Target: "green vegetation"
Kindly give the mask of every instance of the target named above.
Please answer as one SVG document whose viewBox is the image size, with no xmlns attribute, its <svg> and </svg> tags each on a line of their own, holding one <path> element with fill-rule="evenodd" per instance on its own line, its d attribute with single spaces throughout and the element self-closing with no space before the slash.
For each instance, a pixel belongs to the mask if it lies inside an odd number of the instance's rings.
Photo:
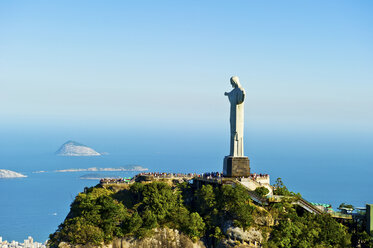
<svg viewBox="0 0 373 248">
<path fill-rule="evenodd" d="M 189 204 L 187 208 L 196 210 L 201 216 L 206 224 L 206 237 L 210 237 L 210 242 L 213 244 L 219 241 L 222 237 L 222 230 L 226 222 L 232 222 L 234 226 L 240 227 L 246 229 L 252 225 L 253 225 L 253 219 L 256 214 L 255 210 L 256 208 L 253 204 L 249 195 L 246 189 L 240 185 L 233 187 L 229 185 L 224 185 L 221 187 L 216 187 L 214 188 L 210 185 L 205 185 L 195 191 L 195 201 Z"/>
<path fill-rule="evenodd" d="M 265 247 L 271 248 L 280 247 L 315 248 L 319 247 L 320 248 L 341 248 L 350 247 L 351 237 L 348 233 L 346 227 L 339 223 L 327 214 L 318 215 L 312 214 L 296 208 L 289 202 L 284 201 L 284 202 L 274 204 L 271 209 L 278 212 L 278 224 L 274 226 L 269 239 Z"/>
<path fill-rule="evenodd" d="M 269 192 L 269 190 L 265 187 L 259 187 L 255 189 L 255 194 L 256 192 L 259 196 L 263 196 L 262 197 L 267 195 Z"/>
<path fill-rule="evenodd" d="M 289 196 L 293 196 L 300 197 L 302 196 L 298 193 L 296 193 L 289 191 L 282 181 L 282 179 L 281 178 L 277 178 L 274 185 L 273 186 L 274 188 L 273 193 L 274 195 Z"/>
<path fill-rule="evenodd" d="M 342 202 L 338 208 L 339 209 L 354 209 L 354 206 L 350 204 L 343 203 Z"/>
<path fill-rule="evenodd" d="M 345 223 L 349 230 L 349 232 L 352 236 L 351 240 L 352 244 L 352 247 L 371 248 L 373 247 L 373 233 L 369 234 L 368 233 L 366 229 L 367 225 L 367 220 L 365 217 L 365 211 L 363 212 L 358 212 L 362 218 L 355 218 L 354 220 L 350 220 Z M 353 208 L 352 205 L 343 203 L 340 206 L 340 208 Z"/>
<path fill-rule="evenodd" d="M 240 185 L 225 185 L 214 187 L 208 184 L 198 189 L 193 188 L 191 184 L 184 183 L 171 186 L 163 182 L 154 182 L 146 184 L 135 183 L 128 187 L 118 188 L 114 187 L 106 188 L 99 185 L 88 189 L 78 195 L 71 205 L 71 209 L 65 221 L 60 225 L 55 233 L 50 235 L 49 245 L 56 248 L 61 241 L 73 244 L 87 244 L 99 246 L 104 242 L 108 243 L 116 237 L 120 238 L 130 236 L 141 238 L 152 235 L 154 228 L 161 228 L 166 227 L 179 230 L 195 241 L 203 238 L 207 247 L 216 247 L 219 242 L 227 238 L 224 233 L 228 225 L 241 228 L 245 231 L 254 228 L 262 233 L 264 240 L 263 245 L 268 248 L 277 247 L 295 247 L 299 248 L 318 247 L 371 247 L 372 241 L 369 235 L 363 229 L 363 223 L 355 227 L 352 222 L 348 225 L 342 225 L 328 215 L 316 215 L 308 213 L 292 204 L 293 198 L 301 196 L 289 191 L 279 177 L 275 185 L 275 193 L 285 196 L 281 202 L 272 203 L 268 205 L 258 206 L 253 203 L 246 188 Z M 263 196 L 268 193 L 268 189 L 261 187 L 256 190 L 257 194 Z"/>
<path fill-rule="evenodd" d="M 141 238 L 150 234 L 153 228 L 166 226 L 172 228 L 179 229 L 193 239 L 199 239 L 204 233 L 205 226 L 203 220 L 197 212 L 191 212 L 183 205 L 183 201 L 180 190 L 177 186 L 173 188 L 164 183 L 155 182 L 148 184 L 135 183 L 129 189 L 125 189 L 117 192 L 97 186 L 89 189 L 84 193 L 80 193 L 71 205 L 71 210 L 65 221 L 61 224 L 56 232 L 50 236 L 50 245 L 55 246 L 62 241 L 68 242 L 72 244 L 92 244 L 97 245 L 103 242 L 109 242 L 115 237 L 123 237 L 127 235 L 134 235 Z"/>
<path fill-rule="evenodd" d="M 249 227 L 253 222 L 253 215 L 255 208 L 247 191 L 241 186 L 234 187 L 226 185 L 220 188 L 214 188 L 210 185 L 204 186 L 200 189 L 195 191 L 186 183 L 172 187 L 163 182 L 154 182 L 147 184 L 135 183 L 128 189 L 124 189 L 116 192 L 98 186 L 88 189 L 84 193 L 80 193 L 71 205 L 71 210 L 65 221 L 59 226 L 57 231 L 50 236 L 50 246 L 56 246 L 63 241 L 73 244 L 90 244 L 97 245 L 103 242 L 109 242 L 115 237 L 121 237 L 132 235 L 141 238 L 151 234 L 152 230 L 157 227 L 167 227 L 177 229 L 189 236 L 193 240 L 197 240 L 206 235 L 212 239 L 219 240 L 222 236 L 221 228 L 226 221 L 231 221 L 234 225 L 245 228 Z"/>
</svg>

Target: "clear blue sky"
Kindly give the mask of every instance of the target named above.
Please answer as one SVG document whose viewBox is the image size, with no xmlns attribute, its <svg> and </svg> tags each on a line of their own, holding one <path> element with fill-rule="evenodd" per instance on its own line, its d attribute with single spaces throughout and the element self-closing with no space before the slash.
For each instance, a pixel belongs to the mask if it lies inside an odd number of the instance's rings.
<svg viewBox="0 0 373 248">
<path fill-rule="evenodd" d="M 51 126 L 66 123 L 101 125 L 108 123 L 138 125 L 184 126 L 214 123 L 219 126 L 228 126 L 229 103 L 223 93 L 230 90 L 229 77 L 238 74 L 247 93 L 246 112 L 246 125 L 295 128 L 310 126 L 324 128 L 340 127 L 345 129 L 370 131 L 373 124 L 373 1 L 168 1 L 75 1 L 0 1 L 0 113 L 3 125 L 16 125 L 21 123 L 46 124 Z"/>
</svg>

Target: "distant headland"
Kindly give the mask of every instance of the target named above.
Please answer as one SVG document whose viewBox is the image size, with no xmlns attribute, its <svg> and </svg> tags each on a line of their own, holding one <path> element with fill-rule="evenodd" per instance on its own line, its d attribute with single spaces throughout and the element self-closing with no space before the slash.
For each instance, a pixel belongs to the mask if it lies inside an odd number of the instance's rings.
<svg viewBox="0 0 373 248">
<path fill-rule="evenodd" d="M 87 168 L 76 168 L 66 169 L 56 170 L 53 172 L 82 172 L 86 171 L 91 172 L 99 172 L 97 171 L 104 172 L 116 172 L 123 171 L 121 172 L 128 171 L 134 172 L 138 171 L 140 172 L 143 171 L 147 171 L 148 169 L 149 168 L 145 168 L 139 165 L 132 165 L 130 166 L 114 168 L 99 168 L 95 167 Z"/>
<path fill-rule="evenodd" d="M 27 177 L 27 176 L 20 173 L 16 173 L 18 172 L 2 169 L 0 169 L 0 178 L 20 178 Z"/>
</svg>

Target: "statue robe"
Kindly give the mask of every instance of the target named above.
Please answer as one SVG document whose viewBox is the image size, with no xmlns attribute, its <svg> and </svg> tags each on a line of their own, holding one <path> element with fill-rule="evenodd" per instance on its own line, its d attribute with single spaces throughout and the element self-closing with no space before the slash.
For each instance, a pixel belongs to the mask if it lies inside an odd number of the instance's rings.
<svg viewBox="0 0 373 248">
<path fill-rule="evenodd" d="M 243 88 L 235 87 L 232 91 L 228 93 L 228 98 L 230 102 L 231 106 L 230 111 L 230 127 L 231 131 L 230 144 L 230 156 L 239 157 L 244 157 L 243 149 L 243 145 L 244 111 L 244 104 L 243 104 L 245 96 L 245 92 Z"/>
</svg>

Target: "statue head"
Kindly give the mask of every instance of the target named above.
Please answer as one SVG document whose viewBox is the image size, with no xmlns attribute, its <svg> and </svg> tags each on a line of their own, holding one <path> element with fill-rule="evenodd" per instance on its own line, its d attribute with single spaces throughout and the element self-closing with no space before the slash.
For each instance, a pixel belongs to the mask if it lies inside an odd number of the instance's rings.
<svg viewBox="0 0 373 248">
<path fill-rule="evenodd" d="M 232 85 L 233 88 L 241 88 L 241 84 L 240 84 L 238 76 L 232 76 L 230 79 L 230 81 Z"/>
</svg>

